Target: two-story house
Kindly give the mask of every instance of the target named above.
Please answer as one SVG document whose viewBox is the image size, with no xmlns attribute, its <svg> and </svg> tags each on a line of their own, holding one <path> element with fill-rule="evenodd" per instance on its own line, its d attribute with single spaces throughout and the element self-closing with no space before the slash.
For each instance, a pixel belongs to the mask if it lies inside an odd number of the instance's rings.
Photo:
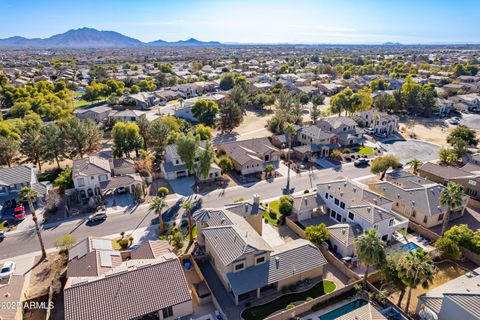
<svg viewBox="0 0 480 320">
<path fill-rule="evenodd" d="M 281 153 L 280 150 L 273 146 L 269 139 L 265 137 L 253 139 L 229 142 L 218 145 L 217 148 L 220 152 L 224 152 L 233 161 L 235 169 L 243 175 L 251 174 L 263 171 L 268 164 L 272 164 L 278 167 Z"/>
<path fill-rule="evenodd" d="M 359 117 L 362 121 L 365 127 L 372 129 L 374 133 L 388 135 L 394 133 L 398 128 L 399 119 L 396 115 L 391 115 L 372 109 L 363 111 L 358 114 Z"/>
<path fill-rule="evenodd" d="M 361 143 L 363 139 L 363 135 L 362 131 L 357 128 L 357 123 L 353 119 L 349 117 L 340 116 L 336 117 L 323 118 L 317 121 L 317 125 L 322 131 L 332 133 L 338 136 L 338 141 L 342 146 L 346 146 L 355 145 Z"/>
<path fill-rule="evenodd" d="M 89 197 L 95 195 L 102 195 L 109 191 L 113 192 L 120 188 L 125 188 L 126 191 L 133 192 L 133 187 L 143 187 L 142 179 L 135 169 L 133 160 L 127 158 L 109 159 L 96 155 L 91 155 L 87 157 L 73 161 L 72 177 L 75 189 L 79 191 L 82 197 Z"/>
<path fill-rule="evenodd" d="M 167 180 L 174 180 L 178 178 L 185 177 L 189 176 L 190 174 L 185 163 L 180 157 L 177 152 L 177 144 L 171 144 L 166 146 L 164 154 L 164 160 L 161 164 L 161 170 L 163 177 Z M 198 176 L 199 180 L 213 180 L 217 179 L 221 177 L 221 169 L 213 162 L 208 176 L 206 179 L 202 177 Z M 205 146 L 205 141 L 201 141 L 199 148 L 200 152 Z M 197 164 L 199 160 L 198 154 L 195 159 L 194 170 L 196 171 Z"/>
<path fill-rule="evenodd" d="M 23 165 L 19 166 L 6 168 L 0 168 L 0 204 L 8 200 L 15 199 L 18 197 L 19 192 L 22 187 L 30 187 L 39 193 L 40 198 L 45 197 L 51 189 L 51 184 L 47 182 L 39 182 L 35 168 L 32 166 Z"/>
<path fill-rule="evenodd" d="M 383 181 L 370 185 L 371 189 L 392 201 L 392 210 L 400 214 L 414 222 L 421 225 L 426 228 L 430 228 L 442 224 L 447 210 L 447 206 L 441 206 L 439 200 L 440 194 L 445 187 L 439 184 L 426 179 L 401 170 L 396 170 L 386 175 L 388 181 Z M 468 196 L 464 196 L 461 207 L 455 209 L 450 215 L 450 221 L 463 216 L 465 206 L 468 200 Z"/>
<path fill-rule="evenodd" d="M 322 131 L 318 126 L 309 126 L 307 127 L 303 127 L 298 130 L 295 141 L 297 146 L 293 148 L 294 151 L 297 158 L 309 161 L 314 161 L 318 157 L 327 157 L 330 155 L 331 151 L 339 147 L 337 135 L 330 132 Z"/>
<path fill-rule="evenodd" d="M 325 205 L 325 213 L 329 215 L 332 220 L 342 224 L 346 223 L 359 226 L 364 230 L 375 228 L 383 241 L 388 241 L 392 239 L 392 234 L 397 231 L 408 227 L 408 220 L 392 211 L 392 201 L 366 189 L 364 186 L 358 185 L 344 177 L 333 181 L 328 181 L 317 185 L 317 194 L 321 198 Z"/>
<path fill-rule="evenodd" d="M 285 287 L 307 279 L 315 280 L 323 278 L 323 270 L 327 262 L 318 248 L 307 240 L 301 239 L 293 240 L 277 246 L 272 246 L 262 237 L 263 231 L 263 222 L 262 215 L 263 211 L 259 207 L 259 198 L 256 197 L 253 204 L 243 203 L 228 206 L 222 209 L 206 209 L 197 211 L 193 217 L 197 226 L 198 244 L 204 248 L 211 264 L 221 282 L 228 292 L 232 293 L 236 305 L 243 301 L 262 297 L 273 291 L 278 291 Z"/>
</svg>

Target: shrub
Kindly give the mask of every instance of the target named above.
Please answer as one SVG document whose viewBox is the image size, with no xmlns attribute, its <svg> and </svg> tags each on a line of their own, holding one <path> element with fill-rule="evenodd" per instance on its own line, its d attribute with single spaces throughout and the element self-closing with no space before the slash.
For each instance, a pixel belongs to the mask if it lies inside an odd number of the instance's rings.
<svg viewBox="0 0 480 320">
<path fill-rule="evenodd" d="M 239 198 L 233 201 L 235 203 L 243 202 L 245 199 L 242 197 Z"/>
<path fill-rule="evenodd" d="M 66 234 L 55 241 L 55 246 L 62 249 L 63 250 L 68 252 L 68 250 L 72 247 L 75 242 L 75 241 L 74 237 L 70 234 Z"/>
<path fill-rule="evenodd" d="M 186 220 L 182 220 L 181 223 L 181 227 L 183 228 L 187 226 L 188 226 L 188 221 Z"/>
<path fill-rule="evenodd" d="M 159 187 L 157 191 L 157 192 L 160 197 L 164 197 L 169 193 L 169 189 L 166 187 Z"/>
<path fill-rule="evenodd" d="M 285 216 L 283 215 L 281 215 L 278 219 L 278 224 L 280 225 L 284 225 L 286 220 Z"/>
<path fill-rule="evenodd" d="M 130 243 L 128 239 L 121 239 L 117 241 L 119 242 L 118 243 L 123 250 L 127 249 L 129 247 L 129 243 Z"/>
<path fill-rule="evenodd" d="M 309 192 L 309 190 L 307 189 L 306 190 L 305 189 L 303 193 L 305 194 L 308 194 Z"/>
<path fill-rule="evenodd" d="M 343 151 L 344 154 L 350 154 L 351 152 L 352 151 L 348 148 L 345 148 Z"/>
<path fill-rule="evenodd" d="M 173 241 L 173 246 L 177 249 L 181 249 L 183 246 L 183 233 L 181 232 L 176 232 L 173 236 L 172 243 Z"/>
<path fill-rule="evenodd" d="M 294 304 L 290 304 L 288 305 L 287 305 L 286 309 L 289 310 L 287 309 L 291 309 L 295 307 L 295 305 Z"/>
<path fill-rule="evenodd" d="M 451 239 L 447 238 L 439 238 L 435 243 L 435 248 L 437 248 L 443 258 L 448 259 L 457 260 L 461 258 L 462 254 L 460 250 L 458 243 Z"/>
<path fill-rule="evenodd" d="M 306 301 L 311 301 L 314 299 L 312 297 L 308 297 L 307 296 Z"/>
<path fill-rule="evenodd" d="M 309 226 L 305 228 L 305 234 L 308 240 L 317 245 L 321 245 L 324 241 L 328 240 L 330 236 L 329 231 L 324 223 L 322 223 L 316 226 Z"/>
<path fill-rule="evenodd" d="M 269 213 L 270 218 L 275 219 L 277 219 L 277 213 L 275 212 L 271 209 L 270 208 Z"/>
</svg>

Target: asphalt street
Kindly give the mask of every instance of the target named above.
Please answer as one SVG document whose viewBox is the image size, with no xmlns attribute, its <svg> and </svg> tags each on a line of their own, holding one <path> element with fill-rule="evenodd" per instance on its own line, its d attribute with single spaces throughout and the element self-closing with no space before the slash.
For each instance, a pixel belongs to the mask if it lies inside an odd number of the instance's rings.
<svg viewBox="0 0 480 320">
<path fill-rule="evenodd" d="M 84 219 L 64 222 L 52 227 L 42 229 L 42 235 L 47 249 L 55 247 L 55 241 L 60 237 L 66 234 L 72 234 L 78 241 L 88 236 L 104 236 L 157 224 L 158 220 L 155 213 L 148 211 L 148 205 L 142 205 L 130 213 L 120 213 L 109 216 L 107 220 L 95 225 L 88 225 Z M 211 208 L 217 208 L 230 203 L 240 198 L 251 199 L 254 194 L 259 194 L 262 200 L 277 197 L 282 194 L 282 190 L 286 184 L 286 177 L 281 177 L 269 182 L 264 181 L 248 185 L 239 186 L 211 192 L 201 197 L 201 204 L 196 207 Z M 306 189 L 312 190 L 318 183 L 342 177 L 347 177 L 353 179 L 370 175 L 369 167 L 363 168 L 356 168 L 351 164 L 347 164 L 337 170 L 333 169 L 316 170 L 311 173 L 307 172 L 301 174 L 291 173 L 291 187 L 295 189 L 294 192 L 300 192 Z M 0 261 L 6 258 L 41 250 L 34 229 L 21 233 L 10 233 L 0 244 Z M 437 153 L 427 143 L 423 148 L 420 142 L 413 143 L 394 143 L 389 145 L 396 148 L 388 150 L 395 154 L 400 153 L 404 159 L 405 150 L 409 150 L 424 161 L 436 159 Z M 181 218 L 183 212 L 178 202 L 172 201 L 169 208 L 164 215 L 166 222 Z M 426 151 L 419 156 L 422 149 Z"/>
</svg>

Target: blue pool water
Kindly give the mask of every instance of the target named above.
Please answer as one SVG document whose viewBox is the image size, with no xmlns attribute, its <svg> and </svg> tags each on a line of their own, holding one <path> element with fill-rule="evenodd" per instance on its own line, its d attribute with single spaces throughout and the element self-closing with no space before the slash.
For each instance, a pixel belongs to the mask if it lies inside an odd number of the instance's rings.
<svg viewBox="0 0 480 320">
<path fill-rule="evenodd" d="M 416 244 L 412 242 L 409 242 L 401 246 L 401 250 L 404 252 L 406 252 L 414 250 L 422 249 L 421 247 Z"/>
<path fill-rule="evenodd" d="M 319 317 L 320 320 L 333 320 L 361 307 L 367 304 L 368 303 L 367 301 L 362 299 L 358 299 L 351 302 L 341 307 L 331 311 Z"/>
</svg>

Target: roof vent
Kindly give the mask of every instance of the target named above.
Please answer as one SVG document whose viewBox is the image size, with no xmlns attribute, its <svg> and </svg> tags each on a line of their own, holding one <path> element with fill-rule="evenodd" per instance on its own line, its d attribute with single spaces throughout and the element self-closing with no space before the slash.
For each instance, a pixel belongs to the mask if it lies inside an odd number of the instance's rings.
<svg viewBox="0 0 480 320">
<path fill-rule="evenodd" d="M 356 192 L 356 187 L 354 187 L 353 190 L 353 192 Z"/>
<path fill-rule="evenodd" d="M 342 234 L 345 235 L 346 233 L 346 229 L 342 229 Z"/>
<path fill-rule="evenodd" d="M 342 192 L 340 192 L 340 196 L 343 196 L 344 193 Z"/>
<path fill-rule="evenodd" d="M 280 262 L 278 261 L 280 260 L 278 256 L 276 256 L 275 259 L 276 262 Z"/>
<path fill-rule="evenodd" d="M 414 206 L 415 205 L 415 201 L 413 199 L 412 201 L 412 206 Z"/>
<path fill-rule="evenodd" d="M 245 206 L 245 212 L 248 212 L 249 207 L 248 203 L 245 203 L 244 208 Z"/>
<path fill-rule="evenodd" d="M 225 221 L 225 217 L 222 217 L 221 220 L 222 225 Z"/>
</svg>

